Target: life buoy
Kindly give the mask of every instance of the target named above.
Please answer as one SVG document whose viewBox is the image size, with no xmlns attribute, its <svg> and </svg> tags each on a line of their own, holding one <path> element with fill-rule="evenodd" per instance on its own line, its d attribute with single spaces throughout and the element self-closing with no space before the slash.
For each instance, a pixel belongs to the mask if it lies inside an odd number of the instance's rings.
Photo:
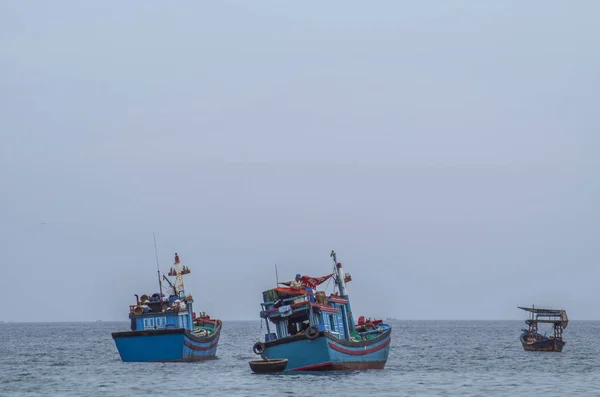
<svg viewBox="0 0 600 397">
<path fill-rule="evenodd" d="M 258 355 L 262 354 L 264 352 L 265 348 L 265 347 L 264 343 L 260 342 L 258 342 L 254 344 L 253 349 L 254 353 Z"/>
<path fill-rule="evenodd" d="M 305 334 L 308 339 L 312 340 L 316 339 L 319 335 L 320 334 L 320 330 L 315 326 L 313 325 L 306 329 Z"/>
</svg>

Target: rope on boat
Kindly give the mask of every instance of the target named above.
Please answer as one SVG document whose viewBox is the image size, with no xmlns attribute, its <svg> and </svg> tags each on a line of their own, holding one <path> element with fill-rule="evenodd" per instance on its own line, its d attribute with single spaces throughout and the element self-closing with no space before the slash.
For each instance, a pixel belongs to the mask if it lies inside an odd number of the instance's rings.
<svg viewBox="0 0 600 397">
<path fill-rule="evenodd" d="M 330 277 L 327 282 L 326 287 L 325 285 L 324 291 L 327 291 L 327 289 L 329 285 L 329 284 L 331 281 L 333 277 Z"/>
<path fill-rule="evenodd" d="M 512 346 L 515 342 L 519 341 L 520 343 L 520 338 L 516 339 L 516 340 L 511 342 L 510 344 L 503 348 L 506 349 Z"/>
<path fill-rule="evenodd" d="M 260 342 L 260 338 L 262 334 L 263 330 L 263 319 L 260 320 L 260 325 L 259 334 L 257 338 L 257 342 Z M 268 321 L 268 319 L 265 319 L 265 321 Z"/>
</svg>

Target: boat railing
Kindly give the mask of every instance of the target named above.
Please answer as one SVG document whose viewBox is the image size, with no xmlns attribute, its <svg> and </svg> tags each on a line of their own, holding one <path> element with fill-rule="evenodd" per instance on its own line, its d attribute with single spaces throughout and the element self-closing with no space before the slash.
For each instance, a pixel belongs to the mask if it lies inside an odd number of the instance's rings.
<svg viewBox="0 0 600 397">
<path fill-rule="evenodd" d="M 338 314 L 340 309 L 330 306 L 326 306 L 315 303 L 308 301 L 301 301 L 303 302 L 289 304 L 292 313 L 299 313 L 312 310 L 324 312 L 331 314 Z M 260 318 L 268 318 L 275 322 L 278 317 L 282 319 L 286 318 L 280 313 L 280 309 L 285 306 L 278 307 L 264 308 L 263 309 L 260 314 Z"/>
<path fill-rule="evenodd" d="M 152 308 L 147 308 L 150 310 L 145 311 L 142 307 L 143 312 L 141 313 L 137 313 L 135 312 L 136 308 L 141 307 L 143 306 L 139 305 L 129 305 L 130 315 L 152 315 L 168 313 L 173 313 L 188 312 L 188 308 L 176 308 L 170 307 L 165 309 L 165 308 L 162 309 L 152 310 Z"/>
<path fill-rule="evenodd" d="M 298 303 L 295 301 L 304 301 L 309 300 L 307 294 L 303 294 L 301 295 L 297 295 L 289 298 L 285 298 L 281 300 L 282 306 L 291 303 Z M 273 308 L 275 304 L 276 301 L 268 301 L 266 302 L 262 302 L 261 305 L 266 309 Z"/>
<path fill-rule="evenodd" d="M 362 331 L 358 333 L 365 335 L 372 334 L 377 334 L 382 333 L 383 329 L 372 329 L 374 330 Z"/>
<path fill-rule="evenodd" d="M 287 298 L 281 299 L 282 306 L 289 303 L 297 303 L 305 301 L 317 302 L 317 299 L 310 299 L 314 295 L 306 294 L 300 294 Z M 325 300 L 319 303 L 324 306 L 330 306 L 334 304 L 344 304 L 349 303 L 347 299 L 336 296 L 330 296 L 325 298 Z M 276 301 L 266 301 L 261 303 L 264 307 L 269 306 L 273 307 Z"/>
<path fill-rule="evenodd" d="M 287 306 L 289 305 L 283 305 L 276 307 L 272 304 L 267 307 L 267 303 L 262 303 L 263 309 L 261 313 L 261 317 L 275 317 L 280 315 L 278 310 L 283 307 Z M 298 303 L 288 302 L 292 312 L 296 312 L 304 310 L 308 310 L 309 301 L 303 301 Z"/>
</svg>

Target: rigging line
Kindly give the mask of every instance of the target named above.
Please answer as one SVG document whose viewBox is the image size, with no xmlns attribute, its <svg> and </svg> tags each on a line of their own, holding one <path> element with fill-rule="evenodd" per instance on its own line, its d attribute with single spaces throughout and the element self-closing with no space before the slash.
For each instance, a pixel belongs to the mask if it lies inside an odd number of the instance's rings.
<svg viewBox="0 0 600 397">
<path fill-rule="evenodd" d="M 326 286 L 325 286 L 324 290 L 327 291 L 327 289 L 331 281 L 332 277 L 330 277 L 327 282 Z"/>
<path fill-rule="evenodd" d="M 159 265 L 157 246 L 156 241 L 155 234 L 153 231 L 153 236 L 155 253 L 157 269 L 158 278 L 159 286 L 159 290 L 161 302 L 162 302 L 163 294 L 162 283 Z"/>
<path fill-rule="evenodd" d="M 268 320 L 267 318 L 263 319 L 261 318 L 260 321 L 260 328 L 258 332 L 258 334 L 257 341 L 260 342 L 260 339 L 263 333 L 263 320 L 265 321 L 269 321 Z"/>
<path fill-rule="evenodd" d="M 332 268 L 332 272 L 333 276 L 329 280 L 334 279 L 334 281 L 337 280 L 338 274 L 337 276 L 336 265 L 335 262 Z M 333 287 L 333 292 L 334 294 L 337 287 L 337 282 L 334 282 Z"/>
<path fill-rule="evenodd" d="M 520 341 L 520 338 L 517 338 L 517 339 L 513 341 L 508 345 L 503 348 L 506 349 L 512 346 L 516 341 Z"/>
</svg>

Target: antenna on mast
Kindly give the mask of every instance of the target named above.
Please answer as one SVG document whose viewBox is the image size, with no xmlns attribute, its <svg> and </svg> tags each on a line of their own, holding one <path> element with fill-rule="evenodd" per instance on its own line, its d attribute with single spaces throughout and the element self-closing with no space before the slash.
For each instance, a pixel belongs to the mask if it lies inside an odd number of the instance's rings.
<svg viewBox="0 0 600 397">
<path fill-rule="evenodd" d="M 279 284 L 278 279 L 278 273 L 277 264 L 275 264 L 276 280 L 276 288 Z"/>
<path fill-rule="evenodd" d="M 334 282 L 333 287 L 334 292 L 335 292 L 336 288 L 339 288 L 339 286 L 337 282 L 337 278 L 339 277 L 337 270 L 337 256 L 334 250 L 332 250 L 330 254 L 331 259 L 332 257 L 333 263 L 333 268 L 332 272 L 334 276 L 334 280 L 336 280 L 336 282 Z"/>
<path fill-rule="evenodd" d="M 156 242 L 155 233 L 153 232 L 154 245 L 155 251 L 156 260 L 157 268 L 158 280 L 159 284 L 159 288 L 161 303 L 163 298 L 162 285 L 160 272 L 159 265 L 157 249 L 157 245 Z"/>
</svg>

